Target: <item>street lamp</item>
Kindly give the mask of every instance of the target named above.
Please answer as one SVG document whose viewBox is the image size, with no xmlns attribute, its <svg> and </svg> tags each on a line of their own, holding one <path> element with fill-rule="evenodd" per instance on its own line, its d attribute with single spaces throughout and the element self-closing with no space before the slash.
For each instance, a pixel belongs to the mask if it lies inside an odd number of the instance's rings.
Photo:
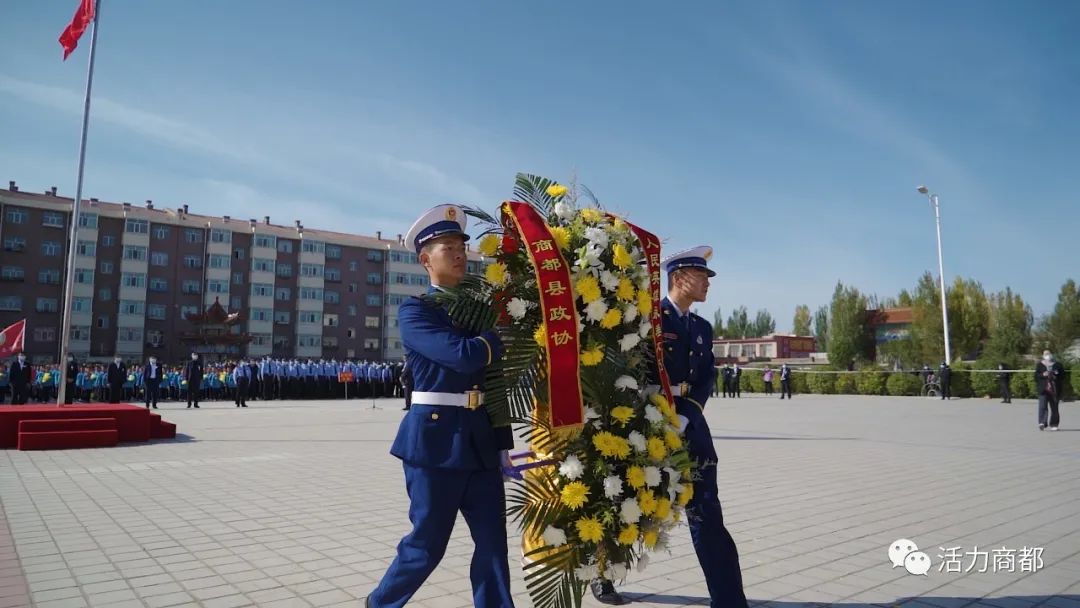
<svg viewBox="0 0 1080 608">
<path fill-rule="evenodd" d="M 917 191 L 927 197 L 935 213 L 937 236 L 937 246 L 939 266 L 939 272 L 941 292 L 941 300 L 943 320 L 945 358 L 946 363 L 951 363 L 951 356 L 947 309 L 945 280 L 943 266 L 941 238 L 941 224 L 939 203 L 937 194 L 930 194 L 927 186 L 918 186 Z"/>
</svg>

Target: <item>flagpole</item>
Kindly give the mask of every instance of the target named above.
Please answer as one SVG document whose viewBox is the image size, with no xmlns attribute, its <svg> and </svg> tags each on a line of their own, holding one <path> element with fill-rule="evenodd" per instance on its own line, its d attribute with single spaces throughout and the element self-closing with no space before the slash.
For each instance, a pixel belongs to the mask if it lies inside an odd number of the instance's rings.
<svg viewBox="0 0 1080 608">
<path fill-rule="evenodd" d="M 77 239 L 80 222 L 80 210 L 82 194 L 87 137 L 95 56 L 101 0 L 94 0 L 95 4 L 92 23 L 92 28 L 83 111 L 75 198 L 74 198 L 68 251 L 67 268 L 64 291 L 64 306 L 61 330 L 60 369 L 61 379 L 58 389 L 57 406 L 62 407 L 66 401 L 67 383 L 67 356 L 69 352 L 75 265 L 78 243 Z"/>
</svg>

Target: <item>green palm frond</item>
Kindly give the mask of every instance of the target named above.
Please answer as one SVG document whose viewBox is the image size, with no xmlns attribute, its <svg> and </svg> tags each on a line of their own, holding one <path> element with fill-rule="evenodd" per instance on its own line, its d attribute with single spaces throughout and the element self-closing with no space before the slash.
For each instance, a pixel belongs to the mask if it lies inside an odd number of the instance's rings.
<svg viewBox="0 0 1080 608">
<path fill-rule="evenodd" d="M 499 231 L 501 224 L 497 218 L 480 208 L 468 207 L 463 207 L 466 215 L 473 217 L 485 224 L 483 234 Z"/>
<path fill-rule="evenodd" d="M 578 184 L 577 188 L 578 187 L 588 199 L 592 202 L 594 206 L 598 207 L 602 207 L 602 206 L 597 196 L 586 186 L 582 184 Z"/>
<path fill-rule="evenodd" d="M 548 421 L 535 416 L 531 416 L 525 429 L 518 435 L 534 449 L 546 454 L 564 454 L 569 451 L 568 447 L 571 442 L 569 438 L 561 438 L 552 434 L 550 425 Z"/>
<path fill-rule="evenodd" d="M 523 173 L 518 173 L 515 180 L 515 186 L 513 191 L 514 199 L 531 204 L 543 217 L 548 217 L 553 211 L 555 200 L 546 193 L 547 188 L 556 182 L 550 179 L 539 176 Z"/>
<path fill-rule="evenodd" d="M 551 524 L 564 515 L 566 509 L 561 502 L 560 492 L 553 474 L 550 469 L 534 469 L 535 473 L 526 476 L 523 483 L 515 485 L 508 489 L 506 497 L 508 517 L 515 521 L 530 522 L 531 526 L 522 532 L 526 534 L 540 535 Z"/>
<path fill-rule="evenodd" d="M 578 580 L 574 570 L 578 563 L 577 549 L 568 545 L 564 545 L 556 549 L 543 547 L 530 551 L 525 557 L 534 559 L 525 568 L 525 583 L 535 608 L 580 608 L 585 589 L 585 582 Z"/>
</svg>

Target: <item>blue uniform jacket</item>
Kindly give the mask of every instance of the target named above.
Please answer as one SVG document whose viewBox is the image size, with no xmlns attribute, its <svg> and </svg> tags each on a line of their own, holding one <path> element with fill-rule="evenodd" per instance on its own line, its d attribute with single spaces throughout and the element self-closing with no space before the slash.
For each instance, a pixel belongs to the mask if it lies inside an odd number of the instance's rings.
<svg viewBox="0 0 1080 608">
<path fill-rule="evenodd" d="M 403 302 L 399 310 L 399 325 L 409 367 L 413 370 L 414 392 L 464 393 L 470 390 L 483 390 L 485 369 L 493 361 L 501 357 L 501 342 L 493 330 L 477 336 L 455 327 L 446 309 L 423 297 L 412 297 Z M 430 405 L 415 397 L 410 409 L 403 419 L 390 453 L 411 465 L 461 470 L 491 470 L 500 467 L 499 451 L 514 447 L 511 428 L 494 428 L 484 407 L 473 410 L 463 407 Z"/>
</svg>

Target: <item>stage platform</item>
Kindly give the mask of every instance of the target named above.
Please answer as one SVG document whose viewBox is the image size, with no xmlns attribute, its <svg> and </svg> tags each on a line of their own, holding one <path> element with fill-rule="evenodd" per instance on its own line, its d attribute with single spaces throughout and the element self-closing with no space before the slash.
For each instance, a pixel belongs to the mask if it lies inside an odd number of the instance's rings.
<svg viewBox="0 0 1080 608">
<path fill-rule="evenodd" d="M 0 405 L 0 448 L 37 449 L 62 449 L 78 447 L 103 447 L 121 442 L 145 442 L 151 439 L 175 437 L 176 429 L 174 424 L 164 421 L 152 410 L 137 405 L 92 403 L 67 405 L 60 407 L 53 405 Z"/>
</svg>

